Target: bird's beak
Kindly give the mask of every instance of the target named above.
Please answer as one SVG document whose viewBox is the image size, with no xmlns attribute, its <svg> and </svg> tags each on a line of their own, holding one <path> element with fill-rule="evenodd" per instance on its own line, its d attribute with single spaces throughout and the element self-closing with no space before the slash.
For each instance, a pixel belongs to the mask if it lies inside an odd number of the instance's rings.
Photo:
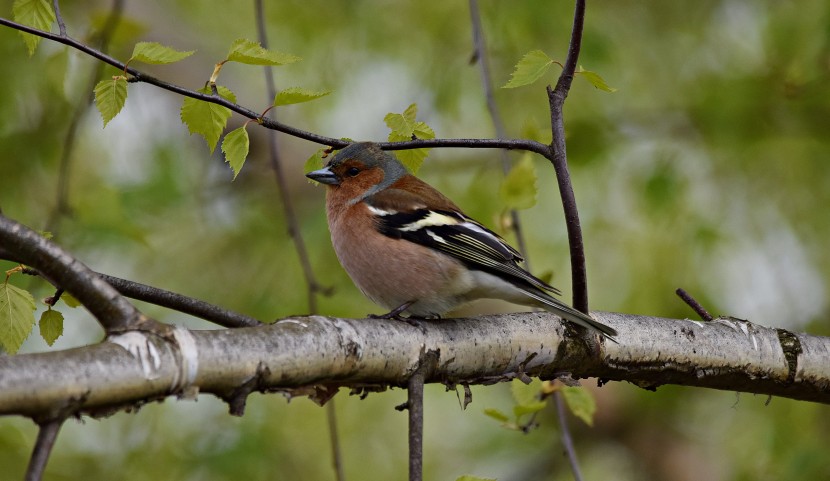
<svg viewBox="0 0 830 481">
<path fill-rule="evenodd" d="M 321 169 L 307 173 L 306 177 L 321 183 L 331 185 L 339 185 L 340 183 L 337 177 L 329 168 L 330 167 L 326 167 Z"/>
</svg>

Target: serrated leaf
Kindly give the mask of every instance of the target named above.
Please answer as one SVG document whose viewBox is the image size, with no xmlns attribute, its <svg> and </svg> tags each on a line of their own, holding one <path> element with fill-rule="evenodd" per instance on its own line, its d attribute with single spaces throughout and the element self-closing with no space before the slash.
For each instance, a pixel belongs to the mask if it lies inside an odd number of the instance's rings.
<svg viewBox="0 0 830 481">
<path fill-rule="evenodd" d="M 417 109 L 417 104 L 414 103 L 409 105 L 402 114 L 390 113 L 384 117 L 384 121 L 391 131 L 388 136 L 389 141 L 396 142 L 412 140 L 414 137 L 420 139 L 430 139 L 435 138 L 435 131 L 425 123 L 416 121 Z M 412 149 L 408 150 L 401 150 L 395 152 L 396 157 L 415 175 L 422 165 L 424 160 L 428 155 L 430 149 Z"/>
<path fill-rule="evenodd" d="M 44 31 L 49 31 L 56 18 L 52 6 L 52 2 L 48 0 L 15 0 L 13 7 L 13 17 L 16 22 Z M 33 55 L 42 37 L 22 32 L 19 32 L 26 44 L 29 56 Z"/>
<path fill-rule="evenodd" d="M 64 317 L 60 312 L 52 309 L 48 309 L 42 313 L 39 324 L 40 335 L 49 346 L 52 346 L 57 339 L 63 334 L 64 327 L 63 326 Z"/>
<path fill-rule="evenodd" d="M 429 149 L 421 149 L 398 150 L 392 153 L 413 175 L 417 174 L 429 152 Z M 390 133 L 388 137 L 388 141 L 397 142 L 411 140 L 413 140 L 409 137 L 394 133 Z"/>
<path fill-rule="evenodd" d="M 484 410 L 484 414 L 500 422 L 507 423 L 511 419 L 505 414 L 499 410 L 494 408 L 487 408 Z"/>
<path fill-rule="evenodd" d="M 408 121 L 402 114 L 393 113 L 389 113 L 383 118 L 386 125 L 390 128 L 392 132 L 410 141 L 414 131 L 414 124 Z"/>
<path fill-rule="evenodd" d="M 211 151 L 215 150 L 216 145 L 231 115 L 231 111 L 226 107 L 200 100 L 186 97 L 181 108 L 181 119 L 191 134 L 196 133 L 204 137 Z M 236 97 L 230 90 L 225 87 L 217 85 L 217 90 L 220 96 L 236 104 Z M 197 91 L 206 94 L 211 94 L 211 88 L 207 86 Z"/>
<path fill-rule="evenodd" d="M 8 352 L 12 354 L 16 353 L 29 334 L 35 322 L 34 313 L 36 307 L 33 296 L 27 291 L 6 283 L 0 284 L 0 345 Z"/>
<path fill-rule="evenodd" d="M 273 105 L 278 106 L 288 105 L 306 102 L 320 98 L 330 94 L 331 90 L 319 91 L 312 91 L 297 87 L 292 87 L 280 91 L 275 97 Z"/>
<path fill-rule="evenodd" d="M 502 201 L 509 207 L 515 209 L 526 209 L 532 207 L 536 204 L 537 186 L 536 187 L 537 176 L 532 157 L 529 153 L 526 153 L 519 162 L 514 165 L 502 181 L 499 191 Z"/>
<path fill-rule="evenodd" d="M 539 395 L 541 388 L 541 381 L 538 379 L 533 379 L 530 384 L 524 384 L 520 379 L 513 379 L 510 386 L 513 399 L 517 405 L 521 405 L 534 403 L 539 401 Z"/>
<path fill-rule="evenodd" d="M 537 401 L 527 404 L 515 405 L 513 408 L 514 415 L 517 421 L 523 416 L 528 414 L 532 414 L 542 410 L 546 407 L 547 403 L 546 401 Z"/>
<path fill-rule="evenodd" d="M 497 479 L 495 478 L 482 478 L 470 475 L 464 475 L 456 479 L 456 481 L 497 481 Z"/>
<path fill-rule="evenodd" d="M 596 403 L 594 398 L 591 393 L 580 387 L 562 386 L 561 391 L 567 405 L 573 414 L 591 427 L 593 424 L 593 420 L 596 409 Z"/>
<path fill-rule="evenodd" d="M 607 92 L 612 93 L 617 91 L 617 89 L 609 86 L 601 76 L 595 72 L 586 70 L 580 65 L 576 72 L 576 73 L 580 74 L 585 78 L 596 88 Z"/>
<path fill-rule="evenodd" d="M 227 60 L 254 65 L 271 65 L 275 66 L 289 64 L 301 60 L 301 58 L 291 54 L 265 49 L 258 42 L 254 42 L 246 39 L 237 39 L 232 44 L 228 55 Z"/>
<path fill-rule="evenodd" d="M 554 61 L 541 50 L 535 50 L 528 53 L 517 63 L 514 71 L 511 75 L 511 79 L 501 88 L 514 88 L 530 84 L 536 81 L 546 73 Z"/>
<path fill-rule="evenodd" d="M 222 144 L 221 149 L 225 155 L 226 161 L 230 166 L 234 173 L 233 179 L 235 180 L 246 160 L 249 150 L 249 137 L 246 129 L 246 125 L 242 126 L 228 133 L 225 137 Z"/>
<path fill-rule="evenodd" d="M 81 305 L 81 304 L 75 297 L 70 294 L 66 292 L 65 292 L 61 295 L 61 299 L 67 306 L 71 308 L 75 308 Z"/>
<path fill-rule="evenodd" d="M 108 80 L 100 81 L 94 88 L 96 106 L 103 119 L 104 127 L 121 111 L 125 104 L 127 96 L 127 79 L 121 75 Z"/>
<path fill-rule="evenodd" d="M 180 61 L 192 55 L 196 51 L 179 51 L 156 42 L 138 42 L 134 47 L 130 61 L 137 61 L 150 64 L 168 64 Z"/>
</svg>

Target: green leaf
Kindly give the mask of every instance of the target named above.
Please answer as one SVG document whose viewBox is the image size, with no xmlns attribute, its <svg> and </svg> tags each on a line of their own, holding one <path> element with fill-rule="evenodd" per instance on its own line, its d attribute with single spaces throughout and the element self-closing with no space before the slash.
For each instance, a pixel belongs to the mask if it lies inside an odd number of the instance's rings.
<svg viewBox="0 0 830 481">
<path fill-rule="evenodd" d="M 435 138 L 435 131 L 425 123 L 416 121 L 417 109 L 417 104 L 413 103 L 401 114 L 393 113 L 389 113 L 384 117 L 384 121 L 391 131 L 388 137 L 389 141 L 395 142 L 412 140 L 414 137 L 420 139 L 430 139 Z M 395 152 L 396 157 L 415 175 L 422 165 L 424 160 L 428 155 L 429 149 L 412 149 L 408 150 L 401 150 Z"/>
<path fill-rule="evenodd" d="M 306 173 L 322 168 L 324 162 L 323 158 L 323 154 L 327 147 L 323 147 L 314 152 L 306 161 L 304 165 L 304 173 Z M 315 184 L 319 184 L 310 179 L 308 180 Z"/>
<path fill-rule="evenodd" d="M 393 152 L 393 154 L 408 170 L 416 175 L 428 155 L 429 149 L 410 149 L 408 150 L 401 150 Z M 396 142 L 412 140 L 410 136 L 403 136 L 399 134 L 390 133 L 388 137 L 388 141 Z"/>
<path fill-rule="evenodd" d="M 488 408 L 484 410 L 484 414 L 503 423 L 509 422 L 510 418 L 505 414 L 499 410 L 494 408 Z"/>
<path fill-rule="evenodd" d="M 39 323 L 40 334 L 41 336 L 49 346 L 52 346 L 57 339 L 63 334 L 63 325 L 64 317 L 59 311 L 48 309 L 42 313 Z"/>
<path fill-rule="evenodd" d="M 8 352 L 12 354 L 16 353 L 29 334 L 35 322 L 34 314 L 35 308 L 35 302 L 30 292 L 6 283 L 0 284 L 0 345 Z"/>
<path fill-rule="evenodd" d="M 249 137 L 246 128 L 247 124 L 232 131 L 225 136 L 221 148 L 222 151 L 225 155 L 226 161 L 230 166 L 234 173 L 233 179 L 235 180 L 246 160 L 249 150 Z"/>
<path fill-rule="evenodd" d="M 594 398 L 591 393 L 580 387 L 576 386 L 563 386 L 560 390 L 565 400 L 567 405 L 573 414 L 591 427 L 593 424 L 593 419 L 596 409 L 596 403 Z"/>
<path fill-rule="evenodd" d="M 280 91 L 275 97 L 273 105 L 276 106 L 280 106 L 306 102 L 320 98 L 330 94 L 331 90 L 319 91 L 316 92 L 297 87 L 292 87 Z"/>
<path fill-rule="evenodd" d="M 600 75 L 595 72 L 586 70 L 581 66 L 579 66 L 575 73 L 580 74 L 585 78 L 596 88 L 602 90 L 606 92 L 612 93 L 617 91 L 617 89 L 610 87 Z"/>
<path fill-rule="evenodd" d="M 180 61 L 192 55 L 196 51 L 179 51 L 156 42 L 138 42 L 134 47 L 130 61 L 137 61 L 150 64 L 168 64 Z"/>
<path fill-rule="evenodd" d="M 526 209 L 532 207 L 536 204 L 537 186 L 537 176 L 532 157 L 529 153 L 525 153 L 520 161 L 514 165 L 502 182 L 499 191 L 500 196 L 503 202 L 509 207 L 515 209 Z"/>
<path fill-rule="evenodd" d="M 541 50 L 535 50 L 528 53 L 517 63 L 514 71 L 511 75 L 511 79 L 501 88 L 514 88 L 530 84 L 536 81 L 546 73 L 554 61 Z"/>
<path fill-rule="evenodd" d="M 44 31 L 49 31 L 56 18 L 52 6 L 52 2 L 48 0 L 15 0 L 13 7 L 13 17 L 16 22 Z M 34 53 L 42 37 L 22 32 L 19 31 L 27 47 L 30 57 Z"/>
<path fill-rule="evenodd" d="M 517 421 L 523 416 L 529 414 L 535 413 L 542 410 L 546 407 L 547 403 L 546 401 L 538 401 L 532 402 L 534 403 L 515 405 L 513 408 L 514 415 Z"/>
<path fill-rule="evenodd" d="M 181 118 L 191 134 L 196 133 L 204 137 L 211 151 L 215 150 L 216 145 L 231 115 L 231 111 L 226 107 L 200 100 L 186 97 L 181 108 Z M 218 94 L 230 102 L 236 103 L 236 97 L 230 90 L 222 86 L 217 86 Z M 198 90 L 198 92 L 210 95 L 212 92 L 209 86 Z"/>
<path fill-rule="evenodd" d="M 495 478 L 482 478 L 470 475 L 464 475 L 456 479 L 456 481 L 497 481 L 497 479 Z"/>
<path fill-rule="evenodd" d="M 75 297 L 70 294 L 66 292 L 65 292 L 61 295 L 61 299 L 67 306 L 71 308 L 75 308 L 81 305 L 81 304 Z"/>
<path fill-rule="evenodd" d="M 104 126 L 111 120 L 121 111 L 125 104 L 127 96 L 127 79 L 121 75 L 108 80 L 102 80 L 94 88 L 96 106 L 103 118 Z"/>
<path fill-rule="evenodd" d="M 291 54 L 264 49 L 259 43 L 244 39 L 237 39 L 232 44 L 228 55 L 227 60 L 254 65 L 271 65 L 275 66 L 293 63 L 302 59 Z"/>
<path fill-rule="evenodd" d="M 516 404 L 521 405 L 525 405 L 535 403 L 539 401 L 539 397 L 541 390 L 541 381 L 538 379 L 533 379 L 530 384 L 526 384 L 518 379 L 513 379 L 511 382 L 511 394 Z"/>
</svg>

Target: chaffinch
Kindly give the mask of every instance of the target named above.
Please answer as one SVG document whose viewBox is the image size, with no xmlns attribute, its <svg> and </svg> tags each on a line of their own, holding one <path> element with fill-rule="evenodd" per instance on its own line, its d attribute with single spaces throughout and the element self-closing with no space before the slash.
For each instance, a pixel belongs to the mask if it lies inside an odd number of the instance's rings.
<svg viewBox="0 0 830 481">
<path fill-rule="evenodd" d="M 561 292 L 521 268 L 522 255 L 498 235 L 464 214 L 452 201 L 437 190 L 409 173 L 394 156 L 381 150 L 375 143 L 351 143 L 337 153 L 324 168 L 308 173 L 307 177 L 326 185 L 326 212 L 333 245 L 340 262 L 358 288 L 372 301 L 392 311 L 380 317 L 396 317 L 405 312 L 417 317 L 439 316 L 466 302 L 481 298 L 496 298 L 523 305 L 543 308 L 576 324 L 596 330 L 611 340 L 618 333 L 614 330 L 551 296 Z"/>
</svg>

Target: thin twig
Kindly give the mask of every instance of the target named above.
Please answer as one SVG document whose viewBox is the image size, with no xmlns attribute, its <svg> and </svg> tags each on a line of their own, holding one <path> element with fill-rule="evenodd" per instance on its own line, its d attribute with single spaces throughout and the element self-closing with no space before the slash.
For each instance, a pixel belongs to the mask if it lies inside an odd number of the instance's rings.
<svg viewBox="0 0 830 481">
<path fill-rule="evenodd" d="M 555 391 L 553 395 L 555 403 L 560 426 L 560 431 L 562 443 L 572 471 L 575 480 L 580 481 L 583 479 L 570 432 L 568 427 L 567 414 L 563 397 L 559 391 Z"/>
<path fill-rule="evenodd" d="M 283 210 L 288 228 L 288 232 L 294 244 L 302 269 L 307 289 L 309 312 L 313 314 L 317 313 L 317 294 L 328 291 L 327 289 L 323 289 L 317 281 L 312 268 L 308 253 L 299 225 L 298 219 L 288 190 L 284 171 L 279 156 L 276 132 L 269 132 L 267 135 L 269 147 L 269 156 L 271 165 L 275 175 Z M 261 45 L 267 49 L 268 41 L 264 21 L 263 0 L 255 0 L 255 5 L 258 34 Z M 266 85 L 269 104 L 273 101 L 277 94 L 271 66 L 264 66 Z M 275 109 L 271 109 L 267 115 L 273 118 Z"/>
<path fill-rule="evenodd" d="M 66 38 L 66 29 L 64 21 L 60 11 L 59 2 L 58 0 L 53 0 L 53 6 L 54 12 L 59 29 L 59 35 Z"/>
<path fill-rule="evenodd" d="M 335 399 L 331 399 L 326 403 L 328 425 L 332 456 L 332 466 L 335 472 L 336 478 L 339 481 L 345 480 L 345 474 L 340 445 L 335 404 Z"/>
<path fill-rule="evenodd" d="M 309 313 L 316 314 L 318 310 L 317 299 L 318 293 L 324 293 L 330 291 L 321 287 L 314 274 L 305 243 L 287 186 L 284 172 L 280 161 L 276 131 L 267 132 L 270 164 L 275 175 L 282 206 L 288 228 L 288 232 L 294 244 L 301 266 L 306 284 Z M 335 407 L 335 400 L 331 399 L 327 404 L 326 415 L 328 421 L 330 445 L 332 456 L 332 462 L 336 481 L 344 481 L 345 477 L 340 446 Z M 266 31 L 264 9 L 262 0 L 255 0 L 254 5 L 259 40 L 263 48 L 269 48 L 268 36 Z M 277 93 L 271 66 L 264 66 L 264 70 L 268 99 L 269 103 L 273 102 Z M 271 109 L 268 114 L 272 120 L 275 116 L 275 109 Z"/>
<path fill-rule="evenodd" d="M 681 288 L 676 289 L 676 294 L 700 316 L 703 320 L 708 321 L 712 321 L 714 318 L 703 306 L 686 291 Z"/>
<path fill-rule="evenodd" d="M 37 438 L 24 478 L 25 481 L 41 481 L 44 471 L 59 431 L 64 421 L 64 418 L 49 421 L 39 425 L 39 429 Z"/>
<path fill-rule="evenodd" d="M 130 67 L 108 55 L 69 37 L 64 37 L 37 29 L 0 17 L 0 24 L 21 31 L 42 37 L 74 48 L 133 76 L 131 82 L 144 82 L 177 94 L 223 106 L 247 118 L 260 121 L 264 127 L 320 144 L 340 148 L 344 147 L 350 143 L 341 139 L 319 135 L 284 124 L 270 118 L 262 118 L 260 114 L 250 109 L 241 106 L 216 95 L 205 94 L 163 81 Z M 550 147 L 535 141 L 522 139 L 419 139 L 405 142 L 378 142 L 383 150 L 399 150 L 436 147 L 487 148 L 528 150 L 550 158 Z"/>
<path fill-rule="evenodd" d="M 97 272 L 91 271 L 116 289 L 121 295 L 191 315 L 227 328 L 253 327 L 263 325 L 259 320 L 209 303 L 198 299 L 163 289 Z M 54 305 L 59 299 L 65 290 L 60 286 L 56 284 L 57 292 L 47 300 L 50 305 Z M 21 271 L 25 274 L 43 277 L 50 282 L 49 278 L 36 269 L 28 268 Z M 16 257 L 8 254 L 4 249 L 0 248 L 0 259 L 17 261 Z"/>
<path fill-rule="evenodd" d="M 487 51 L 477 0 L 469 0 L 469 6 L 472 26 L 474 53 L 480 67 L 482 83 L 487 106 L 495 131 L 497 138 L 506 138 L 507 134 L 496 103 L 494 95 Z M 530 263 L 527 251 L 526 244 L 517 209 L 510 209 L 511 223 L 519 249 L 523 256 L 526 268 L 530 271 Z M 510 171 L 511 163 L 507 151 L 502 149 L 500 153 L 502 166 L 505 175 Z"/>
<path fill-rule="evenodd" d="M 56 205 L 49 216 L 44 230 L 57 236 L 59 229 L 58 222 L 62 216 L 69 214 L 71 210 L 69 206 L 69 181 L 71 162 L 73 158 L 75 143 L 79 126 L 89 106 L 94 100 L 94 86 L 103 73 L 104 63 L 96 62 L 93 66 L 86 86 L 81 90 L 88 95 L 82 96 L 74 108 L 67 129 L 60 155 Z M 123 7 L 123 0 L 114 0 L 113 5 L 101 29 L 96 35 L 98 42 L 98 48 L 103 52 L 107 52 L 110 40 L 114 31 L 120 20 Z M 61 31 L 61 36 L 66 37 L 65 27 L 58 8 L 58 1 L 54 0 L 55 11 Z"/>
</svg>

